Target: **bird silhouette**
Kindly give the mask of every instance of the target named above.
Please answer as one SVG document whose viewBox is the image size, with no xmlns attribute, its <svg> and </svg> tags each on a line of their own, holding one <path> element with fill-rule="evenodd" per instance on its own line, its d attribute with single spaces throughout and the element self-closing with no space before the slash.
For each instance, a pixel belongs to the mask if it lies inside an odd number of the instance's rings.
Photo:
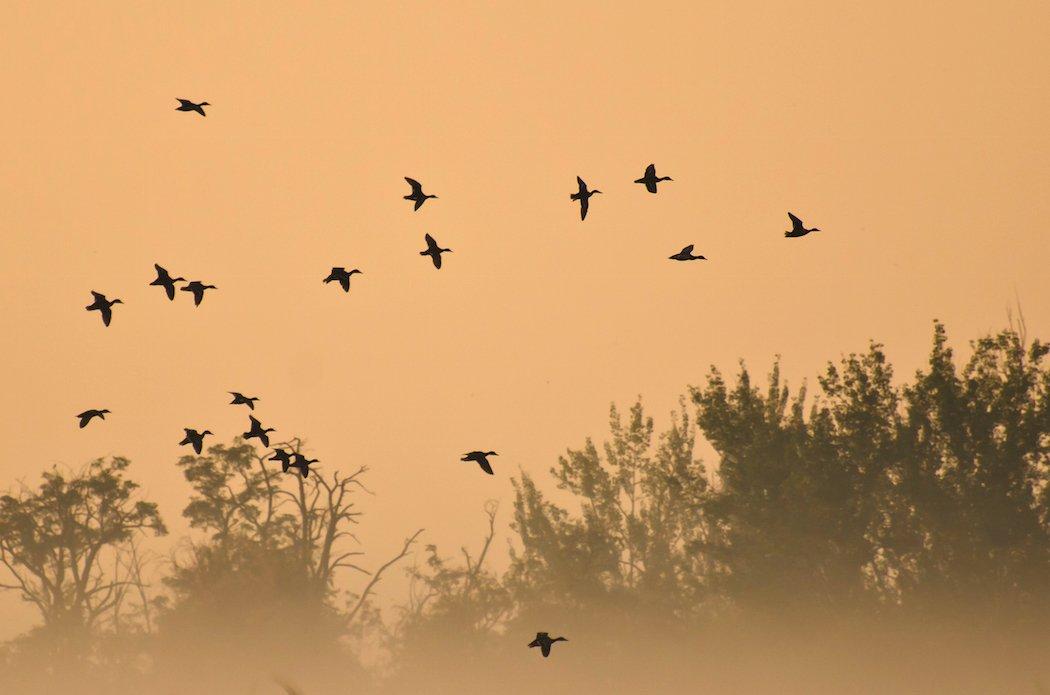
<svg viewBox="0 0 1050 695">
<path fill-rule="evenodd" d="M 788 214 L 793 226 L 792 230 L 785 232 L 785 237 L 801 237 L 811 232 L 821 231 L 817 228 L 806 229 L 803 223 L 800 219 L 790 212 Z"/>
<path fill-rule="evenodd" d="M 167 270 L 155 262 L 154 266 L 158 277 L 150 283 L 150 286 L 158 286 L 163 287 L 170 301 L 175 299 L 175 283 L 181 281 L 185 282 L 185 278 L 181 277 L 172 278 Z"/>
<path fill-rule="evenodd" d="M 570 195 L 570 200 L 575 200 L 580 202 L 580 208 L 581 220 L 585 220 L 589 207 L 589 199 L 592 195 L 602 193 L 597 189 L 588 191 L 586 183 L 577 175 L 577 180 L 579 189 L 578 192 Z"/>
<path fill-rule="evenodd" d="M 465 454 L 460 461 L 477 462 L 481 469 L 489 475 L 493 475 L 493 470 L 488 460 L 487 456 L 499 456 L 495 451 L 472 451 Z"/>
<path fill-rule="evenodd" d="M 269 440 L 268 433 L 275 431 L 273 428 L 263 428 L 260 422 L 250 414 L 250 429 L 241 436 L 246 440 L 253 438 L 259 439 L 265 447 L 269 447 Z"/>
<path fill-rule="evenodd" d="M 527 645 L 531 648 L 540 647 L 543 657 L 548 657 L 550 653 L 552 645 L 556 642 L 561 641 L 568 641 L 567 638 L 561 637 L 551 638 L 547 632 L 538 632 L 535 639 Z"/>
<path fill-rule="evenodd" d="M 349 292 L 350 288 L 350 277 L 354 274 L 364 274 L 359 269 L 353 269 L 348 271 L 341 267 L 332 267 L 330 274 L 322 281 L 326 284 L 337 280 L 345 292 Z"/>
<path fill-rule="evenodd" d="M 233 405 L 238 405 L 243 404 L 248 406 L 250 410 L 254 410 L 254 402 L 261 399 L 257 397 L 248 397 L 238 392 L 227 392 L 234 397 L 230 404 Z"/>
<path fill-rule="evenodd" d="M 433 198 L 435 199 L 439 196 L 433 195 L 428 195 L 423 192 L 421 184 L 417 181 L 409 177 L 405 177 L 406 182 L 411 186 L 412 190 L 411 194 L 404 197 L 404 199 L 414 201 L 414 210 L 418 210 L 422 206 L 426 199 Z"/>
<path fill-rule="evenodd" d="M 428 248 L 418 253 L 422 256 L 430 256 L 436 269 L 442 268 L 442 261 L 441 254 L 447 252 L 453 252 L 449 249 L 440 247 L 430 234 L 425 234 L 425 240 Z"/>
<path fill-rule="evenodd" d="M 693 255 L 693 251 L 694 245 L 691 244 L 686 246 L 679 252 L 669 257 L 669 259 L 678 261 L 701 260 L 708 260 L 702 255 Z"/>
<path fill-rule="evenodd" d="M 105 419 L 105 414 L 110 413 L 109 409 L 89 409 L 75 416 L 79 419 L 79 427 L 83 428 L 87 426 L 93 418 Z"/>
<path fill-rule="evenodd" d="M 205 436 L 213 434 L 210 430 L 199 431 L 189 428 L 184 428 L 185 436 L 178 445 L 191 445 L 195 453 L 200 455 L 203 447 L 203 440 Z"/>
<path fill-rule="evenodd" d="M 645 185 L 647 191 L 654 194 L 657 193 L 657 183 L 664 181 L 673 181 L 672 177 L 657 177 L 654 164 L 650 164 L 646 169 L 643 177 L 634 181 L 634 183 Z"/>
<path fill-rule="evenodd" d="M 186 99 L 176 98 L 180 102 L 180 106 L 176 107 L 176 110 L 187 112 L 191 111 L 195 111 L 203 116 L 207 116 L 203 108 L 205 106 L 211 106 L 208 102 L 195 103 Z"/>
<path fill-rule="evenodd" d="M 310 459 L 301 454 L 297 453 L 294 456 L 294 460 L 290 463 L 290 467 L 297 468 L 304 479 L 309 475 L 309 466 L 314 463 L 318 463 L 318 459 Z"/>
<path fill-rule="evenodd" d="M 84 308 L 88 311 L 99 311 L 105 326 L 109 327 L 112 317 L 112 306 L 115 304 L 124 303 L 119 299 L 108 300 L 106 296 L 93 290 L 91 293 L 95 300 L 89 305 Z"/>
<path fill-rule="evenodd" d="M 267 460 L 276 461 L 280 461 L 282 466 L 282 472 L 287 472 L 290 468 L 292 459 L 295 454 L 288 450 L 281 448 L 274 449 L 273 455 Z"/>
<path fill-rule="evenodd" d="M 190 282 L 185 286 L 181 288 L 181 291 L 191 292 L 193 294 L 195 306 L 199 306 L 203 299 L 205 291 L 211 289 L 217 289 L 216 286 L 204 284 L 200 281 L 195 280 Z"/>
</svg>

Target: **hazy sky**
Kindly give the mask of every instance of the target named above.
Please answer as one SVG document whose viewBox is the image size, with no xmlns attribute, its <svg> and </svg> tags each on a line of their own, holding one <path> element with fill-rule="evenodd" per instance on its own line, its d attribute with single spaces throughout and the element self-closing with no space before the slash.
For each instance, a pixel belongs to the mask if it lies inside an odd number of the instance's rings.
<svg viewBox="0 0 1050 695">
<path fill-rule="evenodd" d="M 605 431 L 608 404 L 642 395 L 660 419 L 713 362 L 732 372 L 740 356 L 762 373 L 778 352 L 794 385 L 829 359 L 881 339 L 902 376 L 912 371 L 928 351 L 932 318 L 946 320 L 954 345 L 1004 324 L 1007 307 L 1020 297 L 1032 336 L 1050 333 L 1048 224 L 1050 7 L 1046 2 L 570 3 L 7 2 L 0 9 L 7 32 L 0 54 L 6 105 L 0 112 L 0 309 L 3 313 L 0 488 L 58 462 L 75 466 L 101 455 L 123 454 L 178 538 L 188 489 L 176 465 L 183 427 L 209 427 L 225 442 L 247 427 L 247 411 L 227 405 L 229 389 L 260 396 L 257 415 L 280 436 L 304 435 L 323 468 L 371 466 L 362 538 L 374 564 L 418 526 L 450 551 L 482 532 L 482 502 L 499 497 L 509 517 L 512 476 L 519 468 L 542 476 L 561 450 Z M 150 283 L 156 261 L 176 274 L 218 285 L 198 309 L 183 292 L 172 304 Z M 93 289 L 122 299 L 110 329 L 85 309 Z M 578 174 L 600 190 L 584 223 L 570 198 Z M 650 162 L 675 179 L 653 197 L 632 182 Z M 334 264 L 361 268 L 349 295 L 320 281 Z M 457 458 L 474 447 L 500 451 L 493 478 Z M 440 272 L 418 254 L 427 231 L 452 250 Z M 404 175 L 441 197 L 413 213 Z M 824 232 L 785 240 L 789 209 Z M 89 407 L 108 407 L 110 418 L 79 431 L 73 415 Z M 690 242 L 710 261 L 675 264 L 666 257 Z M 0 597 L 0 623 L 29 616 L 11 595 Z M 174 111 L 177 97 L 212 103 L 207 117 Z"/>
</svg>

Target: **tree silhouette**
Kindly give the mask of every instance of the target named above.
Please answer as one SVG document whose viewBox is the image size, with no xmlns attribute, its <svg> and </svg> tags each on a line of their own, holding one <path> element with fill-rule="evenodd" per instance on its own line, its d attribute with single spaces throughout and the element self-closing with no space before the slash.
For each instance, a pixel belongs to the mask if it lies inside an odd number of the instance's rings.
<svg viewBox="0 0 1050 695">
<path fill-rule="evenodd" d="M 560 488 L 574 495 L 581 507 L 578 516 L 545 499 L 533 479 L 525 473 L 515 483 L 514 524 L 521 548 L 513 553 L 510 581 L 520 602 L 536 606 L 557 602 L 580 606 L 607 604 L 614 601 L 624 608 L 636 604 L 667 615 L 691 612 L 700 603 L 707 559 L 694 550 L 712 531 L 703 518 L 700 502 L 710 493 L 703 465 L 693 457 L 694 435 L 684 405 L 653 450 L 653 424 L 638 401 L 631 409 L 625 425 L 614 405 L 610 414 L 611 441 L 604 445 L 604 459 L 590 438 L 581 450 L 569 450 L 550 471 Z"/>
<path fill-rule="evenodd" d="M 17 591 L 38 609 L 45 626 L 76 633 L 83 633 L 97 626 L 111 609 L 119 605 L 129 587 L 142 584 L 137 559 L 132 543 L 136 536 L 148 532 L 161 536 L 167 532 L 155 504 L 136 497 L 137 484 L 124 476 L 130 463 L 127 458 L 115 457 L 108 460 L 98 458 L 76 473 L 64 472 L 55 467 L 43 473 L 43 482 L 34 490 L 24 485 L 0 498 L 0 561 L 11 579 L 0 587 Z"/>
<path fill-rule="evenodd" d="M 298 591 L 324 596 L 333 589 L 336 572 L 341 569 L 353 570 L 370 578 L 363 589 L 353 596 L 353 603 L 347 615 L 348 623 L 360 616 L 371 593 L 386 571 L 406 555 L 421 531 L 407 537 L 400 552 L 372 573 L 354 561 L 363 551 L 346 549 L 343 544 L 347 539 L 357 541 L 352 529 L 359 523 L 360 512 L 356 511 L 353 492 L 357 490 L 371 494 L 360 480 L 368 468 L 363 465 L 347 476 L 335 471 L 329 473 L 316 466 L 308 478 L 301 477 L 295 468 L 283 473 L 277 464 L 269 460 L 269 452 L 259 453 L 250 445 L 238 440 L 231 446 L 217 445 L 209 448 L 206 456 L 183 456 L 178 463 L 195 492 L 184 512 L 192 527 L 211 532 L 212 546 L 195 548 L 197 560 L 213 559 L 224 552 L 251 547 L 275 557 L 285 555 L 296 568 Z M 277 445 L 300 454 L 304 444 L 300 438 Z M 176 589 L 187 576 L 178 570 L 169 581 Z"/>
<path fill-rule="evenodd" d="M 1050 347 L 1036 340 L 1026 346 L 1022 332 L 1007 330 L 972 343 L 973 354 L 961 372 L 956 369 L 943 325 L 935 325 L 934 343 L 927 368 L 916 373 L 915 382 L 904 390 L 908 413 L 901 427 L 901 440 L 909 455 L 901 466 L 899 486 L 909 509 L 907 531 L 888 547 L 897 561 L 900 590 L 905 601 L 991 604 L 998 611 L 1019 606 L 1025 611 L 1047 602 L 1050 583 L 1050 372 L 1045 359 Z"/>
<path fill-rule="evenodd" d="M 828 367 L 819 380 L 822 391 L 806 415 L 804 387 L 793 399 L 774 365 L 765 393 L 754 387 L 743 367 L 733 388 L 713 369 L 704 387 L 693 389 L 700 427 L 718 453 L 721 489 L 704 504 L 708 517 L 726 533 L 707 549 L 725 566 L 724 589 L 736 601 L 767 608 L 791 605 L 860 606 L 869 601 L 931 608 L 942 603 L 967 612 L 985 604 L 1046 605 L 1050 580 L 1050 527 L 1047 523 L 1048 449 L 1050 442 L 1050 372 L 1043 363 L 1048 347 L 1036 341 L 1027 346 L 1012 328 L 973 343 L 973 356 L 958 374 L 943 326 L 937 322 L 928 368 L 917 373 L 913 383 L 897 387 L 881 346 L 874 342 L 864 355 L 851 355 Z"/>
</svg>

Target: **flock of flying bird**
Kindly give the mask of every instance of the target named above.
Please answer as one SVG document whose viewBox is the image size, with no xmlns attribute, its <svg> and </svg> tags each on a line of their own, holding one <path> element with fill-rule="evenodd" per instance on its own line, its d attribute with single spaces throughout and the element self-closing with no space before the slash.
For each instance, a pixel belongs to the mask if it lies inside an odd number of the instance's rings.
<svg viewBox="0 0 1050 695">
<path fill-rule="evenodd" d="M 218 287 L 199 280 L 188 281 L 180 276 L 174 277 L 162 266 L 154 264 L 157 277 L 148 285 L 162 287 L 169 301 L 175 299 L 177 290 L 192 293 L 195 307 L 200 305 L 207 290 L 214 290 Z M 311 465 L 319 462 L 298 452 L 277 446 L 268 460 L 280 462 L 284 473 L 293 470 L 304 478 L 308 476 Z M 98 311 L 105 327 L 111 324 L 114 305 L 123 303 L 120 298 L 110 299 L 100 292 L 92 291 L 94 301 L 86 307 L 86 311 Z M 596 189 L 589 189 L 583 178 L 577 177 L 578 190 L 568 197 L 580 204 L 580 220 L 585 220 L 589 210 L 591 197 L 602 192 Z M 270 448 L 269 434 L 275 430 L 264 426 L 252 413 L 249 417 L 249 429 L 241 435 L 244 440 L 258 439 L 264 447 Z M 333 267 L 322 283 L 338 282 L 343 291 L 349 293 L 351 276 L 363 273 L 358 268 L 348 270 L 344 267 Z M 426 248 L 418 253 L 422 256 L 429 256 L 436 269 L 442 269 L 442 254 L 451 253 L 452 249 L 442 248 L 430 234 L 425 234 Z M 674 180 L 670 177 L 656 175 L 655 164 L 649 164 L 642 177 L 634 181 L 652 194 L 658 193 L 658 183 Z M 475 450 L 465 453 L 460 461 L 476 463 L 487 474 L 494 475 L 489 457 L 499 455 L 494 451 Z M 204 437 L 213 434 L 210 430 L 184 429 L 185 436 L 178 445 L 190 446 L 197 455 L 202 453 Z M 412 191 L 403 198 L 414 203 L 413 210 L 418 211 L 428 199 L 438 199 L 436 195 L 425 194 L 419 181 L 405 177 Z M 568 640 L 563 637 L 551 638 L 547 632 L 539 632 L 529 647 L 539 647 L 544 657 L 549 655 L 553 643 Z M 816 228 L 807 228 L 799 218 L 789 212 L 792 229 L 784 233 L 787 238 L 801 237 L 820 230 Z M 109 409 L 88 409 L 77 415 L 80 427 L 84 428 L 95 418 L 104 420 Z M 177 99 L 181 103 L 175 110 L 206 115 L 204 107 L 211 105 L 207 102 L 195 103 L 185 99 Z M 694 254 L 694 245 L 690 244 L 668 258 L 677 261 L 707 260 L 704 256 Z M 237 392 L 229 392 L 233 397 L 230 405 L 245 405 L 253 412 L 259 397 L 249 397 Z M 180 282 L 187 283 L 182 288 L 175 285 Z"/>
</svg>

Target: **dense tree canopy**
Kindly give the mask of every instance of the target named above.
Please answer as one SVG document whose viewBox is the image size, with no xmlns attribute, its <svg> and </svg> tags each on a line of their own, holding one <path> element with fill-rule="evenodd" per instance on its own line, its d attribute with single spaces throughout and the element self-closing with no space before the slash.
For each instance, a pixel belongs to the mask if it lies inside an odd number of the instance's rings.
<svg viewBox="0 0 1050 695">
<path fill-rule="evenodd" d="M 147 532 L 162 536 L 167 531 L 154 503 L 137 498 L 138 485 L 124 476 L 130 461 L 117 457 L 110 459 L 97 459 L 78 472 L 69 473 L 53 468 L 43 473 L 43 481 L 36 490 L 24 487 L 0 497 L 0 559 L 11 580 L 2 587 L 16 590 L 38 609 L 45 625 L 58 625 L 69 628 L 91 628 L 121 600 L 133 580 L 134 569 L 129 567 L 130 543 L 137 534 Z"/>
</svg>

